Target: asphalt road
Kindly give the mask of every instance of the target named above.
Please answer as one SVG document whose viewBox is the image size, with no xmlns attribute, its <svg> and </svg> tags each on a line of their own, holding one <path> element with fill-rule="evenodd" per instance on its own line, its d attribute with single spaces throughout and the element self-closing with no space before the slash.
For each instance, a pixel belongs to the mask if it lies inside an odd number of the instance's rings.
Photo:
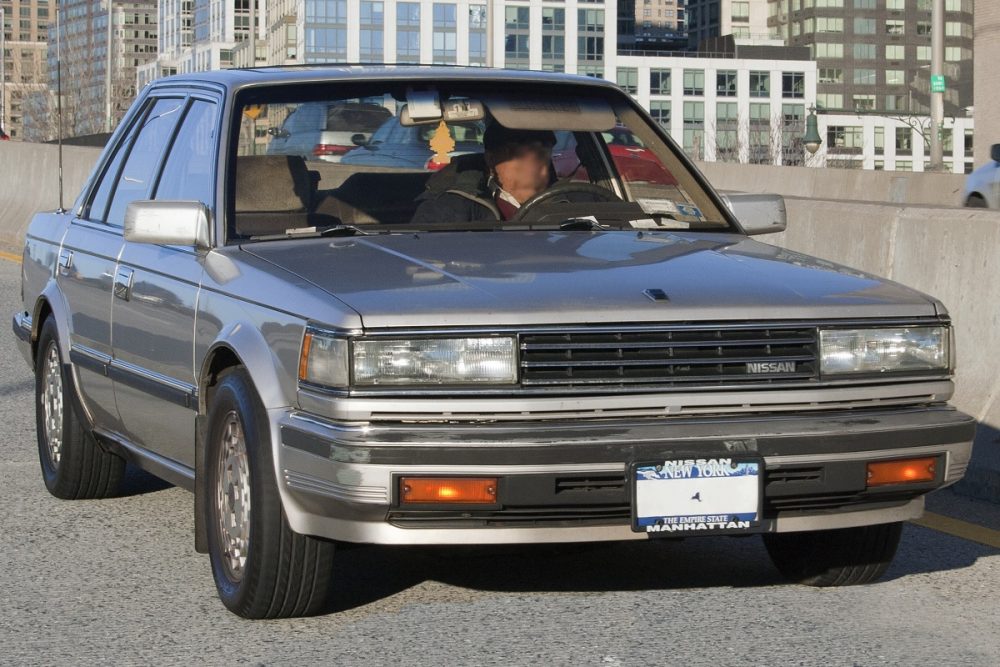
<svg viewBox="0 0 1000 667">
<path fill-rule="evenodd" d="M 865 587 L 818 590 L 784 583 L 770 565 L 759 539 L 703 538 L 667 543 L 465 550 L 357 548 L 341 552 L 337 575 L 341 587 L 328 615 L 307 619 L 248 623 L 228 613 L 217 599 L 206 558 L 192 550 L 192 495 L 131 470 L 124 497 L 101 501 L 65 502 L 48 496 L 39 476 L 32 409 L 32 379 L 7 330 L 0 337 L 0 497 L 0 662 L 7 664 L 168 664 L 639 665 L 1000 665 L 1000 550 L 914 525 L 906 526 L 899 555 L 883 582 Z M 1000 506 L 972 502 L 943 491 L 931 504 L 940 513 L 1000 530 Z M 18 305 L 18 265 L 0 260 L 0 315 L 7 319 Z"/>
</svg>

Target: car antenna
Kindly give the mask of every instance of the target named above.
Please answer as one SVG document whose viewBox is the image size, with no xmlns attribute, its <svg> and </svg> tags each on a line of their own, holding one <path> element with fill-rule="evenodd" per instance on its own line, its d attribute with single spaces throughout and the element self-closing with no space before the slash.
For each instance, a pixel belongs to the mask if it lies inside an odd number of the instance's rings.
<svg viewBox="0 0 1000 667">
<path fill-rule="evenodd" d="M 63 180 L 63 127 L 62 104 L 61 81 L 61 45 L 62 37 L 60 29 L 60 9 L 57 3 L 56 12 L 56 25 L 57 41 L 56 47 L 57 55 L 56 62 L 57 106 L 57 130 L 58 152 L 58 206 L 57 213 L 64 213 Z"/>
<path fill-rule="evenodd" d="M 59 145 L 59 209 L 55 212 L 64 214 L 67 210 L 63 207 L 62 166 L 62 63 L 56 57 L 56 112 L 58 129 Z"/>
</svg>

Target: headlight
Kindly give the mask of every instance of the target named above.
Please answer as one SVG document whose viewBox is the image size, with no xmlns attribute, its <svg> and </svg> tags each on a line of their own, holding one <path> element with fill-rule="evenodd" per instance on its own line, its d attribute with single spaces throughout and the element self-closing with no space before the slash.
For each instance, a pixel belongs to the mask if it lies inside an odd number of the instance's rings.
<svg viewBox="0 0 1000 667">
<path fill-rule="evenodd" d="M 353 352 L 353 377 L 356 385 L 457 384 L 514 384 L 517 379 L 516 357 L 514 339 L 509 337 L 486 337 L 482 338 L 427 339 L 387 339 L 355 340 Z"/>
<path fill-rule="evenodd" d="M 820 331 L 821 373 L 825 375 L 853 373 L 911 372 L 940 370 L 945 371 L 950 370 L 950 328 L 943 326 L 861 329 L 832 329 Z"/>
<path fill-rule="evenodd" d="M 348 388 L 353 380 L 354 386 L 397 385 L 496 384 L 514 384 L 517 380 L 516 341 L 511 337 L 393 339 L 359 339 L 352 341 L 309 328 L 303 340 L 299 368 L 299 381 L 335 388 Z"/>
</svg>

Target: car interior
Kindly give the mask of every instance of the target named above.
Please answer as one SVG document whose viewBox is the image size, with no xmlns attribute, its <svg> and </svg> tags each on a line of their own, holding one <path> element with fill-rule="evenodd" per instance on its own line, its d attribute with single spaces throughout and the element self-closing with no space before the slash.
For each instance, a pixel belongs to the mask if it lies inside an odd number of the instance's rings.
<svg viewBox="0 0 1000 667">
<path fill-rule="evenodd" d="M 421 131 L 413 135 L 428 155 L 443 158 L 443 169 L 362 165 L 316 160 L 301 154 L 275 155 L 265 146 L 240 144 L 234 162 L 235 173 L 229 234 L 233 240 L 284 235 L 291 230 L 336 226 L 399 225 L 408 223 L 417 209 L 422 194 L 459 172 L 471 169 L 485 172 L 480 134 L 477 151 L 468 152 L 469 142 L 461 144 L 465 151 L 456 151 L 454 125 L 497 122 L 514 129 L 551 129 L 559 136 L 573 135 L 560 143 L 572 146 L 569 167 L 552 164 L 553 182 L 583 181 L 606 190 L 613 201 L 634 202 L 644 198 L 706 208 L 706 199 L 688 194 L 701 189 L 688 177 L 688 188 L 684 182 L 685 168 L 648 149 L 635 159 L 655 160 L 661 172 L 668 175 L 665 182 L 653 183 L 630 180 L 630 170 L 610 144 L 627 140 L 641 146 L 650 145 L 650 138 L 623 138 L 623 132 L 649 132 L 649 128 L 634 128 L 639 117 L 633 112 L 627 129 L 620 115 L 628 116 L 601 98 L 573 100 L 540 96 L 484 95 L 479 98 L 451 95 L 445 97 L 433 89 L 377 98 L 394 112 L 394 121 L 404 126 L 419 126 Z M 263 106 L 275 124 L 295 110 L 296 103 L 278 102 Z M 267 140 L 272 135 L 252 128 L 247 134 Z M 370 97 L 345 100 L 344 104 L 372 103 Z M 258 115 L 242 118 L 243 124 L 265 120 Z M 697 208 L 693 208 L 702 222 L 707 218 Z"/>
</svg>

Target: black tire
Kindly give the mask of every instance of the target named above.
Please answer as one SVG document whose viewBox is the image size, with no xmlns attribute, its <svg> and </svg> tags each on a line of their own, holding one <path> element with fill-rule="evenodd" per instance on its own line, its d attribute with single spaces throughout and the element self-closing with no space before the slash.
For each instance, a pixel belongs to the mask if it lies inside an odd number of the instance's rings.
<svg viewBox="0 0 1000 667">
<path fill-rule="evenodd" d="M 246 618 L 281 618 L 316 614 L 324 609 L 332 583 L 334 542 L 294 533 L 289 526 L 276 484 L 269 430 L 264 410 L 247 372 L 240 367 L 226 373 L 216 386 L 208 414 L 205 519 L 207 528 L 211 565 L 219 596 L 229 611 Z M 245 504 L 235 500 L 246 487 L 240 484 L 228 485 L 224 480 L 236 478 L 248 482 L 250 501 L 242 525 L 247 527 L 245 541 L 234 541 L 223 535 L 222 518 L 237 515 Z M 226 440 L 239 437 L 241 431 L 245 456 L 237 455 L 227 458 Z M 226 471 L 241 470 L 244 461 L 246 466 L 245 474 L 226 475 Z M 240 545 L 230 555 L 225 545 Z"/>
<path fill-rule="evenodd" d="M 39 335 L 35 365 L 35 403 L 37 444 L 43 480 L 48 491 L 55 497 L 69 500 L 106 498 L 116 494 L 123 477 L 126 463 L 123 458 L 104 449 L 97 441 L 78 413 L 74 385 L 62 358 L 58 343 L 56 324 L 50 316 L 43 324 Z"/>
<path fill-rule="evenodd" d="M 988 208 L 988 205 L 986 201 L 981 195 L 977 194 L 971 194 L 967 199 L 965 205 L 966 207 L 975 208 Z"/>
<path fill-rule="evenodd" d="M 902 522 L 824 531 L 781 533 L 764 535 L 764 543 L 772 562 L 785 577 L 794 582 L 819 587 L 858 585 L 870 583 L 880 578 L 888 568 L 897 550 L 902 530 Z"/>
</svg>

